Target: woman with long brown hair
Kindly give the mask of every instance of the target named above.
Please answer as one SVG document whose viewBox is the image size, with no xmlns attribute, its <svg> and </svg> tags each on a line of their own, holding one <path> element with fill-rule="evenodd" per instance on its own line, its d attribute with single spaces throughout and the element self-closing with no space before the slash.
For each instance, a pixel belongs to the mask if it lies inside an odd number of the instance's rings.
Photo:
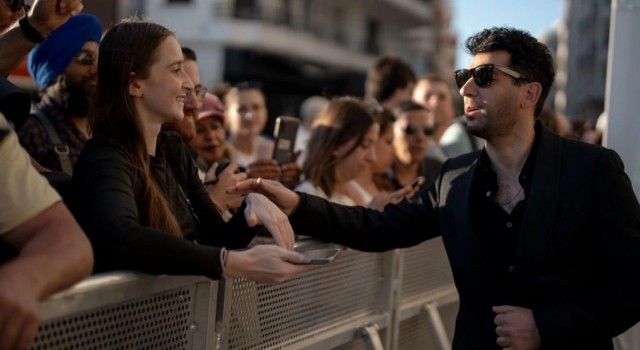
<svg viewBox="0 0 640 350">
<path fill-rule="evenodd" d="M 152 273 L 179 274 L 199 274 L 217 278 L 221 276 L 242 277 L 265 282 L 279 281 L 307 268 L 294 264 L 304 260 L 301 255 L 293 251 L 293 232 L 285 216 L 263 196 L 247 196 L 237 214 L 227 222 L 222 219 L 203 187 L 187 148 L 178 134 L 161 132 L 161 124 L 182 119 L 185 99 L 193 90 L 193 85 L 183 70 L 183 57 L 180 46 L 173 33 L 163 26 L 144 20 L 132 18 L 121 21 L 108 31 L 101 42 L 95 105 L 89 119 L 93 136 L 81 153 L 73 177 L 74 191 L 77 195 L 77 214 L 94 247 L 97 271 L 129 269 Z M 262 227 L 268 230 L 279 245 L 264 245 L 241 251 L 226 250 L 246 247 Z"/>
<path fill-rule="evenodd" d="M 395 190 L 392 183 L 385 177 L 385 173 L 389 170 L 393 161 L 393 145 L 394 133 L 393 126 L 395 118 L 392 112 L 373 100 L 366 103 L 367 107 L 379 124 L 379 136 L 374 146 L 376 155 L 375 160 L 354 179 L 349 182 L 346 187 L 345 192 L 356 204 L 379 210 L 383 210 L 386 205 L 390 203 L 396 203 L 403 199 L 415 193 L 415 189 L 410 186 L 406 186 L 399 189 Z"/>
</svg>

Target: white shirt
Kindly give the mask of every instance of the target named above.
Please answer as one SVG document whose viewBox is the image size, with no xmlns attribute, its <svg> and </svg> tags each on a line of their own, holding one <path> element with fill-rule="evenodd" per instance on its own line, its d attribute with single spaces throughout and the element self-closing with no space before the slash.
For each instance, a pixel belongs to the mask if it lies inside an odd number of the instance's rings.
<svg viewBox="0 0 640 350">
<path fill-rule="evenodd" d="M 298 185 L 295 189 L 295 191 L 303 192 L 323 198 L 335 203 L 351 206 L 355 206 L 356 204 L 353 199 L 346 195 L 341 193 L 334 192 L 332 196 L 328 197 L 326 193 L 320 188 L 315 186 L 308 180 L 306 180 Z"/>
<path fill-rule="evenodd" d="M 4 165 L 0 174 L 0 235 L 4 234 L 20 225 L 49 207 L 61 200 L 59 194 L 50 186 L 48 182 L 31 164 L 30 156 L 19 144 L 17 136 L 12 130 L 0 143 L 0 163 Z M 7 123 L 4 115 L 0 112 L 0 127 L 7 129 Z"/>
</svg>

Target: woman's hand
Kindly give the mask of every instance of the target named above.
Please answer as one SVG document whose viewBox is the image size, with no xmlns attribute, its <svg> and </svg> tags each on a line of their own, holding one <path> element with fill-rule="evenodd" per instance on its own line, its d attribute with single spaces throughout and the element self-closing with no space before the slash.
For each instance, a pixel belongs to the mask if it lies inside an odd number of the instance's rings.
<svg viewBox="0 0 640 350">
<path fill-rule="evenodd" d="M 245 217 L 249 226 L 264 225 L 271 234 L 277 245 L 285 249 L 292 250 L 294 246 L 295 239 L 293 230 L 286 215 L 275 205 L 263 195 L 255 193 L 250 193 L 245 200 L 247 205 L 245 209 Z"/>
<path fill-rule="evenodd" d="M 257 282 L 266 283 L 278 283 L 293 277 L 302 272 L 312 269 L 314 265 L 298 265 L 304 261 L 304 257 L 298 252 L 286 250 L 274 245 L 258 245 L 250 249 L 242 251 L 229 251 L 226 264 L 223 273 L 225 277 L 243 277 Z"/>
</svg>

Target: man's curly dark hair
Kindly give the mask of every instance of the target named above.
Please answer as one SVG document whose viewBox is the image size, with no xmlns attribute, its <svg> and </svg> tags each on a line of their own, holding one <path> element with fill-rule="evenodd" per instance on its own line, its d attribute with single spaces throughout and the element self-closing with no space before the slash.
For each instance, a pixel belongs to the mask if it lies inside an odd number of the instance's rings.
<svg viewBox="0 0 640 350">
<path fill-rule="evenodd" d="M 510 53 L 511 57 L 508 67 L 526 76 L 527 81 L 540 83 L 542 87 L 540 98 L 536 104 L 535 115 L 538 116 L 541 112 L 555 77 L 555 73 L 552 56 L 547 46 L 540 42 L 528 32 L 508 27 L 493 27 L 484 30 L 470 37 L 465 41 L 465 45 L 469 53 L 473 55 L 496 51 L 504 51 Z M 514 80 L 515 85 L 522 81 Z"/>
</svg>

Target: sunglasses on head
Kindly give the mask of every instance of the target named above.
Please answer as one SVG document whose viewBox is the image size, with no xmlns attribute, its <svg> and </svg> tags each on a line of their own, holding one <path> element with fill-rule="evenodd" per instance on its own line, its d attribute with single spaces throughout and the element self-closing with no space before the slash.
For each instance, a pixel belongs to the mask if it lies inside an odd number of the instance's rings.
<svg viewBox="0 0 640 350">
<path fill-rule="evenodd" d="M 30 7 L 30 5 L 25 4 L 25 0 L 7 0 L 9 7 L 12 12 L 16 12 L 20 10 L 20 9 L 24 9 L 25 13 L 29 11 Z"/>
<path fill-rule="evenodd" d="M 98 57 L 97 53 L 85 51 L 81 51 L 78 55 L 75 56 L 75 61 L 80 64 L 83 65 L 92 65 L 96 63 L 97 63 Z"/>
<path fill-rule="evenodd" d="M 433 128 L 425 126 L 421 128 L 411 124 L 409 124 L 404 128 L 404 133 L 407 135 L 412 135 L 420 131 L 426 136 L 430 136 L 433 132 Z"/>
<path fill-rule="evenodd" d="M 473 77 L 475 83 L 478 87 L 485 88 L 491 85 L 493 78 L 494 69 L 500 71 L 510 76 L 515 79 L 528 81 L 525 75 L 519 73 L 509 68 L 492 64 L 484 64 L 471 69 L 460 69 L 455 71 L 455 80 L 458 88 L 462 88 L 471 77 Z"/>
</svg>

